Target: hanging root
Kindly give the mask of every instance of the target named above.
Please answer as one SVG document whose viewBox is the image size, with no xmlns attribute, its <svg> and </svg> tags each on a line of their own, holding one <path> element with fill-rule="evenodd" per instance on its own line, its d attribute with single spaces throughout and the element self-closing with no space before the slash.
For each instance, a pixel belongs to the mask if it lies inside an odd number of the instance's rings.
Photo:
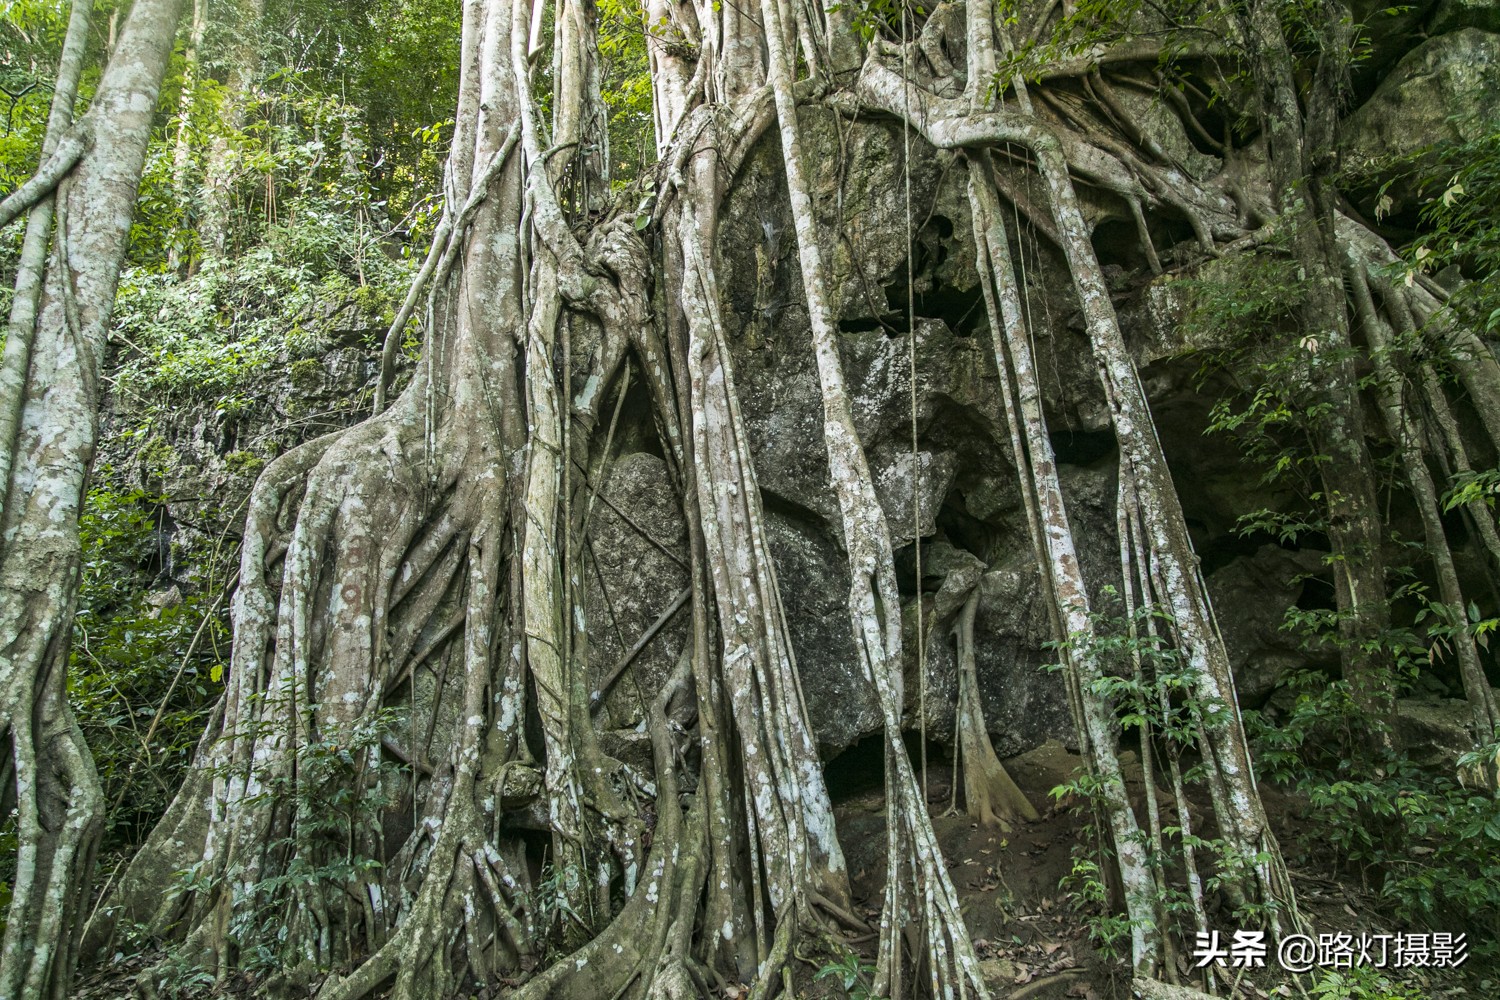
<svg viewBox="0 0 1500 1000">
<path fill-rule="evenodd" d="M 0 965 L 0 997 L 62 998 L 67 994 L 77 955 L 78 938 L 96 846 L 102 832 L 103 800 L 90 752 L 60 690 L 61 671 L 52 671 L 53 683 L 44 680 L 38 731 L 33 728 L 32 697 L 6 697 L 6 704 L 22 710 L 0 720 L 0 731 L 9 737 L 10 753 L 0 776 L 5 788 L 0 815 L 14 807 L 19 848 Z"/>
<path fill-rule="evenodd" d="M 1022 479 L 1029 526 L 1055 630 L 1067 643 L 1067 683 L 1081 750 L 1100 791 L 1101 805 L 1115 844 L 1115 854 L 1131 928 L 1134 967 L 1152 969 L 1157 965 L 1158 943 L 1152 931 L 1157 925 L 1153 902 L 1158 896 L 1154 875 L 1142 850 L 1138 821 L 1126 798 L 1112 712 L 1092 690 L 1101 672 L 1090 651 L 1094 634 L 1088 599 L 1042 409 L 1040 391 L 1006 232 L 995 195 L 979 163 L 971 163 L 969 190 L 984 293 L 1015 461 Z"/>
<path fill-rule="evenodd" d="M 1422 522 L 1427 550 L 1433 560 L 1440 600 L 1460 622 L 1465 619 L 1467 605 L 1440 512 L 1438 490 L 1432 478 L 1421 443 L 1424 438 L 1411 411 L 1415 410 L 1402 399 L 1402 378 L 1395 368 L 1392 325 L 1378 307 L 1372 294 L 1367 266 L 1356 257 L 1345 261 L 1346 280 L 1351 287 L 1357 315 L 1368 342 L 1376 370 L 1375 392 L 1388 432 L 1400 450 L 1402 466 Z M 1482 665 L 1475 640 L 1467 629 L 1459 629 L 1450 641 L 1454 647 L 1477 741 L 1483 744 L 1500 724 L 1500 711 Z M 1388 313 L 1393 314 L 1403 337 L 1409 344 L 1417 333 L 1397 292 L 1388 285 L 1384 287 Z M 1442 387 L 1432 387 L 1433 399 L 1442 399 Z M 1483 522 L 1493 528 L 1492 516 L 1487 512 Z"/>
<path fill-rule="evenodd" d="M 1009 830 L 1018 819 L 1034 823 L 1040 819 L 1039 813 L 1009 775 L 993 749 L 980 707 L 973 638 L 978 596 L 977 589 L 965 603 L 955 629 L 958 644 L 959 694 L 959 738 L 964 766 L 964 790 L 968 812 L 985 824 Z"/>
<path fill-rule="evenodd" d="M 784 46 L 785 6 L 776 0 L 762 0 L 771 80 L 785 161 L 789 196 L 823 400 L 825 441 L 832 485 L 840 507 L 851 582 L 848 611 L 864 674 L 875 690 L 884 715 L 886 754 L 887 873 L 876 980 L 876 991 L 892 996 L 906 995 L 903 933 L 915 927 L 919 964 L 925 963 L 930 991 L 936 997 L 972 990 L 978 998 L 989 996 L 931 822 L 924 791 L 913 770 L 901 736 L 901 614 L 890 535 L 852 415 L 827 294 L 831 286 L 823 263 L 799 134 L 790 60 Z"/>
<path fill-rule="evenodd" d="M 965 803 L 968 815 L 987 825 L 1009 831 L 1018 821 L 1036 822 L 1041 816 L 1015 783 L 996 755 L 985 723 L 980 699 L 974 641 L 974 632 L 980 593 L 979 582 L 983 567 L 972 555 L 962 566 L 949 571 L 934 601 L 934 614 L 939 620 L 955 615 L 952 630 L 956 643 L 959 690 L 955 726 L 957 748 L 956 760 L 961 762 Z"/>
</svg>

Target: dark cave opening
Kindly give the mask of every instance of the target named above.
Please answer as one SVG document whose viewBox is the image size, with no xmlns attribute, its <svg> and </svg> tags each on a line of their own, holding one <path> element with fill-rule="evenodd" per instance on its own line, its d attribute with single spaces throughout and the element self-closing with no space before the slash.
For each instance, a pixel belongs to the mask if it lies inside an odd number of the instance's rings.
<svg viewBox="0 0 1500 1000">
<path fill-rule="evenodd" d="M 826 762 L 824 766 L 824 779 L 832 803 L 836 806 L 884 789 L 886 743 L 884 734 L 876 732 L 865 736 Z M 920 768 L 919 762 L 922 758 L 922 738 L 920 733 L 903 730 L 902 739 L 914 767 Z M 929 739 L 926 744 L 928 765 L 948 762 L 949 749 L 938 741 Z"/>
<path fill-rule="evenodd" d="M 1195 548 L 1199 557 L 1202 573 L 1206 578 L 1241 557 L 1252 557 L 1266 544 L 1277 544 L 1275 537 L 1261 533 L 1231 533 L 1216 535 L 1200 545 L 1195 540 Z"/>
<path fill-rule="evenodd" d="M 1088 466 L 1114 453 L 1118 447 L 1113 430 L 1086 431 L 1069 429 L 1053 431 L 1050 436 L 1056 462 L 1061 465 Z"/>
<path fill-rule="evenodd" d="M 846 332 L 869 332 L 879 329 L 892 339 L 910 334 L 909 311 L 917 317 L 941 321 L 958 337 L 968 338 L 985 323 L 983 293 L 981 287 L 961 288 L 945 281 L 940 272 L 949 255 L 947 244 L 953 239 L 955 230 L 952 221 L 942 215 L 932 215 L 914 236 L 909 272 L 906 261 L 896 267 L 890 281 L 880 287 L 885 299 L 883 314 L 877 316 L 859 317 L 839 321 L 840 329 Z"/>
<path fill-rule="evenodd" d="M 955 492 L 950 492 L 936 515 L 936 523 L 942 536 L 957 548 L 973 553 L 986 564 L 993 562 L 998 550 L 1012 537 L 1007 526 L 994 524 L 975 517 L 969 513 L 961 496 Z"/>
<path fill-rule="evenodd" d="M 667 457 L 658 433 L 653 402 L 648 382 L 641 374 L 644 367 L 632 351 L 627 357 L 622 372 L 607 389 L 609 394 L 600 408 L 600 420 L 603 429 L 607 429 L 617 406 L 619 406 L 619 419 L 611 449 L 610 459 L 637 452 L 645 452 L 665 461 Z M 629 385 L 625 387 L 622 379 L 626 369 L 630 375 Z M 618 400 L 622 387 L 626 393 L 623 403 Z M 601 433 L 597 439 L 604 440 Z"/>
<path fill-rule="evenodd" d="M 1115 286 L 1120 276 L 1118 269 L 1129 272 L 1141 267 L 1146 261 L 1145 253 L 1140 241 L 1138 229 L 1133 221 L 1122 219 L 1106 219 L 1095 226 L 1091 238 L 1095 254 L 1113 291 L 1118 290 Z"/>
<path fill-rule="evenodd" d="M 877 733 L 863 738 L 841 752 L 824 765 L 824 778 L 831 800 L 838 804 L 882 788 L 884 784 L 884 762 L 885 740 L 883 734 Z"/>
</svg>

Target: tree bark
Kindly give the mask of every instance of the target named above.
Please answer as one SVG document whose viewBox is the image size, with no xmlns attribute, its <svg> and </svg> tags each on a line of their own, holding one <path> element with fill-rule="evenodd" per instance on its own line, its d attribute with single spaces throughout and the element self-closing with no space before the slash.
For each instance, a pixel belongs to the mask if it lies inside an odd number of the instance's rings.
<svg viewBox="0 0 1500 1000">
<path fill-rule="evenodd" d="M 234 203 L 231 136 L 243 126 L 253 87 L 261 68 L 260 33 L 265 11 L 265 0 L 203 0 L 219 8 L 219 16 L 230 32 L 231 42 L 224 54 L 225 75 L 222 101 L 219 108 L 219 124 L 210 142 L 203 173 L 202 208 L 199 236 L 204 253 L 210 256 L 223 256 L 230 248 Z M 208 19 L 213 20 L 213 7 L 208 10 Z"/>
<path fill-rule="evenodd" d="M 101 795 L 91 756 L 66 701 L 66 673 L 80 562 L 78 519 L 97 436 L 98 384 L 119 273 L 126 252 L 135 202 L 158 96 L 181 6 L 179 0 L 137 0 L 101 79 L 89 114 L 95 142 L 63 180 L 55 198 L 56 232 L 51 260 L 37 289 L 19 287 L 10 333 L 30 342 L 27 362 L 12 368 L 7 344 L 7 392 L 16 392 L 20 416 L 3 445 L 8 473 L 0 541 L 0 732 L 10 739 L 4 771 L 4 802 L 15 805 L 20 842 L 16 878 L 0 960 L 0 998 L 64 997 L 76 958 L 80 918 L 103 818 Z M 51 132 L 70 114 L 81 42 L 72 27 L 86 26 L 86 4 L 77 4 L 70 29 Z M 48 220 L 44 208 L 32 217 L 32 232 L 45 235 Z M 23 263 L 21 282 L 33 280 L 35 258 Z"/>
<path fill-rule="evenodd" d="M 1340 657 L 1355 703 L 1371 722 L 1367 740 L 1372 749 L 1390 745 L 1388 727 L 1394 711 L 1393 660 L 1385 635 L 1389 625 L 1378 499 L 1351 354 L 1350 324 L 1332 193 L 1327 176 L 1335 143 L 1336 111 L 1347 71 L 1350 16 L 1344 3 L 1320 0 L 1312 17 L 1322 50 L 1306 100 L 1300 101 L 1295 64 L 1281 22 L 1282 5 L 1271 0 L 1253 0 L 1243 16 L 1243 28 L 1259 85 L 1261 126 L 1268 143 L 1268 167 L 1274 200 L 1291 243 L 1304 295 L 1298 311 L 1309 348 L 1305 389 L 1313 402 L 1307 407 L 1310 440 L 1317 456 L 1332 552 L 1331 567 L 1339 617 Z"/>
</svg>

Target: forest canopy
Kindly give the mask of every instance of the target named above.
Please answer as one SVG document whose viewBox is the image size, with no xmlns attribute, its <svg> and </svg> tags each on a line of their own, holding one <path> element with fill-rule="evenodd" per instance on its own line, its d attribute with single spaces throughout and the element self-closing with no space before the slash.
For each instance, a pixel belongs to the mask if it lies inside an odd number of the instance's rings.
<svg viewBox="0 0 1500 1000">
<path fill-rule="evenodd" d="M 1380 4 L 1337 0 L 748 0 L 0 0 L 0 307 L 0 1000 L 123 997 L 502 998 L 528 999 L 1290 997 L 1384 1000 L 1490 995 L 1500 957 L 1500 672 L 1490 640 L 1500 626 L 1500 101 L 1500 5 L 1480 0 Z"/>
</svg>

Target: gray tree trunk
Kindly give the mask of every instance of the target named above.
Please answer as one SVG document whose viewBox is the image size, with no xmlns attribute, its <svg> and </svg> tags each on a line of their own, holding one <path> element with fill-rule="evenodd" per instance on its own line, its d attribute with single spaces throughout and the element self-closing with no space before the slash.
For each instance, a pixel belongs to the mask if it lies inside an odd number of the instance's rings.
<svg viewBox="0 0 1500 1000">
<path fill-rule="evenodd" d="M 61 181 L 55 200 L 56 231 L 34 314 L 26 315 L 33 293 L 19 287 L 11 333 L 31 336 L 29 363 L 6 391 L 19 390 L 19 419 L 3 443 L 8 475 L 0 534 L 0 733 L 10 738 L 3 769 L 3 806 L 16 808 L 20 841 L 16 878 L 0 960 L 0 999 L 62 998 L 67 989 L 76 957 L 79 922 L 103 818 L 100 791 L 91 756 L 66 701 L 66 673 L 80 562 L 78 519 L 97 436 L 98 384 L 118 278 L 128 245 L 135 202 L 163 74 L 175 35 L 181 0 L 138 0 L 125 24 L 88 113 L 94 146 Z M 32 219 L 45 232 L 45 215 Z"/>
</svg>

